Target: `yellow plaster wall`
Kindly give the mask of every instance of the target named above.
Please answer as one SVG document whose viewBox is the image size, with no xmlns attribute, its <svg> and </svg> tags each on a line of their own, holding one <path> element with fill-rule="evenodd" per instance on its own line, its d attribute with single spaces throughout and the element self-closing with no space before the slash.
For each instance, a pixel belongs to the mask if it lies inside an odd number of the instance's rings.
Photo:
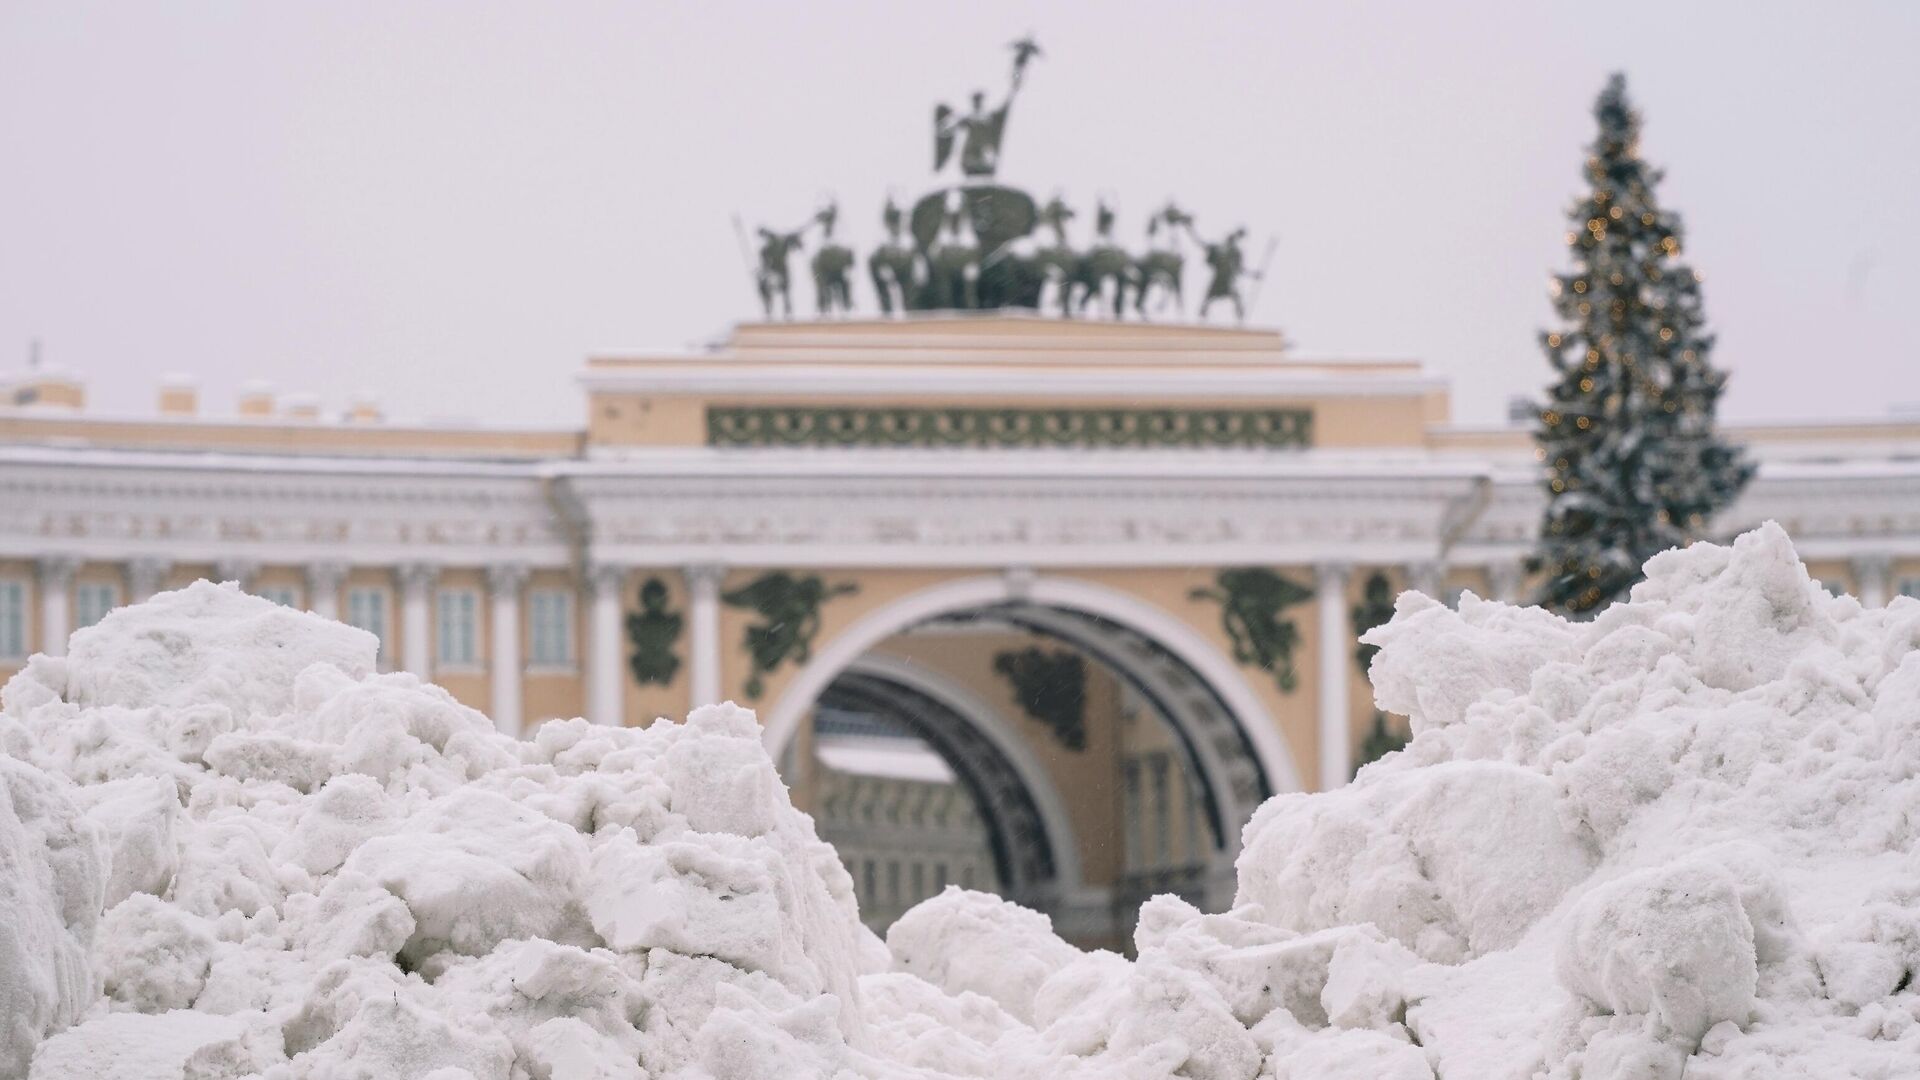
<svg viewBox="0 0 1920 1080">
<path fill-rule="evenodd" d="M 1805 564 L 1809 575 L 1832 589 L 1858 596 L 1858 585 L 1853 576 L 1849 563 L 1844 560 L 1807 560 Z"/>
</svg>

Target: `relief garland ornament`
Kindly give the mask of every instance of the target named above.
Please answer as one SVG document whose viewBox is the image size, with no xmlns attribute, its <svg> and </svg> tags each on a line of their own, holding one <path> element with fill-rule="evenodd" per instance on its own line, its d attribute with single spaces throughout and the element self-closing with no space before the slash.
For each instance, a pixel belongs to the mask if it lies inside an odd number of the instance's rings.
<svg viewBox="0 0 1920 1080">
<path fill-rule="evenodd" d="M 640 609 L 625 616 L 625 626 L 632 652 L 629 662 L 631 672 L 639 685 L 670 684 L 682 663 L 673 650 L 683 631 L 684 616 L 668 607 L 668 588 L 660 577 L 647 578 L 639 590 Z"/>
<path fill-rule="evenodd" d="M 1281 692 L 1292 692 L 1299 682 L 1292 655 L 1300 640 L 1298 628 L 1291 619 L 1280 617 L 1283 610 L 1313 597 L 1313 591 L 1267 568 L 1222 569 L 1216 576 L 1216 588 L 1196 588 L 1189 593 L 1193 600 L 1212 600 L 1222 605 L 1222 627 L 1232 642 L 1235 661 L 1272 673 Z"/>
<path fill-rule="evenodd" d="M 1056 739 L 1069 751 L 1083 751 L 1087 744 L 1085 719 L 1087 680 L 1087 667 L 1083 657 L 1069 650 L 1049 650 L 1035 646 L 996 653 L 993 669 L 1008 680 L 1022 709 L 1029 717 L 1046 725 Z"/>
<path fill-rule="evenodd" d="M 748 697 L 756 699 L 765 691 L 765 676 L 788 660 L 802 664 L 811 658 L 811 644 L 820 627 L 819 607 L 827 600 L 856 592 L 858 587 L 850 582 L 828 587 L 818 575 L 795 576 L 784 571 L 769 572 L 738 588 L 722 593 L 722 601 L 731 606 L 754 611 L 760 619 L 746 628 L 743 645 L 752 660 L 752 670 L 744 688 Z"/>
<path fill-rule="evenodd" d="M 1040 408 L 795 406 L 711 406 L 707 411 L 707 444 L 715 447 L 788 447 L 1155 448 L 1214 447 L 1307 448 L 1312 442 L 1312 411 L 1307 409 L 1172 409 L 1126 408 L 1086 409 Z"/>
</svg>

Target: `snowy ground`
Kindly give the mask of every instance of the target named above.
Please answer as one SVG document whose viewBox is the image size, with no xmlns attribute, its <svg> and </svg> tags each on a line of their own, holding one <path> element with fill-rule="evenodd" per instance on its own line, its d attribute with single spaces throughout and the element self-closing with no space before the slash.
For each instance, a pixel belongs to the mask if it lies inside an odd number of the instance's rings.
<svg viewBox="0 0 1920 1080">
<path fill-rule="evenodd" d="M 555 722 L 523 744 L 412 676 L 373 674 L 374 640 L 360 632 L 205 583 L 157 598 L 74 635 L 68 659 L 37 658 L 4 688 L 0 761 L 0 1076 L 52 1080 L 163 1080 L 214 1077 L 553 1080 L 917 1077 L 1458 1079 L 1920 1077 L 1920 601 L 1870 611 L 1811 584 L 1782 532 L 1769 526 L 1725 548 L 1702 545 L 1656 558 L 1633 600 L 1584 625 L 1468 597 L 1457 613 L 1412 593 L 1374 634 L 1379 703 L 1412 718 L 1416 739 L 1341 791 L 1273 798 L 1248 826 L 1236 909 L 1206 916 L 1167 896 L 1142 909 L 1137 962 L 1064 944 L 1041 915 L 955 889 L 907 913 L 882 943 L 859 925 L 846 872 L 787 799 L 747 712 L 724 706 L 642 730 Z"/>
</svg>

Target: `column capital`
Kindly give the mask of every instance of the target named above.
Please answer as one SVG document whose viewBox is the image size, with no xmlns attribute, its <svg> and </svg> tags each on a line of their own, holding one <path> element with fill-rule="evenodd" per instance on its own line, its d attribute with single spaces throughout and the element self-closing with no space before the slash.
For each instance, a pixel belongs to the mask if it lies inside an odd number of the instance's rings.
<svg viewBox="0 0 1920 1080">
<path fill-rule="evenodd" d="M 320 561 L 307 564 L 304 571 L 309 592 L 337 591 L 347 576 L 349 569 L 344 562 Z"/>
<path fill-rule="evenodd" d="M 1003 570 L 1002 577 L 1008 599 L 1016 601 L 1026 601 L 1031 597 L 1036 577 L 1036 571 L 1031 566 L 1010 566 Z"/>
<path fill-rule="evenodd" d="M 518 562 L 501 562 L 487 565 L 485 574 L 489 589 L 494 594 L 517 594 L 528 578 L 530 571 L 526 563 Z"/>
<path fill-rule="evenodd" d="M 597 595 L 617 591 L 623 583 L 629 571 L 628 566 L 612 563 L 591 563 L 586 567 L 585 577 L 590 590 Z"/>
<path fill-rule="evenodd" d="M 70 584 L 81 562 L 76 556 L 62 554 L 46 554 L 38 557 L 35 561 L 36 575 L 41 585 L 50 588 L 64 588 Z"/>
<path fill-rule="evenodd" d="M 216 577 L 222 582 L 230 581 L 238 583 L 244 591 L 259 571 L 259 563 L 255 560 L 237 557 L 227 557 L 216 561 L 214 568 Z"/>
<path fill-rule="evenodd" d="M 401 564 L 393 570 L 403 590 L 410 592 L 427 590 L 435 583 L 441 568 L 434 564 L 417 562 Z"/>
<path fill-rule="evenodd" d="M 131 602 L 143 601 L 158 592 L 174 567 L 171 560 L 155 556 L 142 556 L 131 560 L 125 567 Z"/>
<path fill-rule="evenodd" d="M 1415 561 L 1406 567 L 1407 583 L 1409 588 L 1419 591 L 1436 600 L 1444 600 L 1441 594 L 1444 590 L 1445 573 L 1447 568 L 1445 562 L 1438 559 Z"/>
<path fill-rule="evenodd" d="M 1352 564 L 1344 561 L 1323 561 L 1316 564 L 1314 568 L 1316 580 L 1321 587 L 1343 587 L 1350 578 L 1353 571 Z"/>
<path fill-rule="evenodd" d="M 728 568 L 721 564 L 709 562 L 685 565 L 682 569 L 682 575 L 690 590 L 703 586 L 718 587 L 724 580 Z"/>
</svg>

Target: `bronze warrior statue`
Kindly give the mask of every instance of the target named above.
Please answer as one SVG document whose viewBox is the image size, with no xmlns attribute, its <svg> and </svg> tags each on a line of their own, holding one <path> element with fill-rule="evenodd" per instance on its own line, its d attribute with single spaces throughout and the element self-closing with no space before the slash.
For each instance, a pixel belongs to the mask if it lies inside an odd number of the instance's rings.
<svg viewBox="0 0 1920 1080">
<path fill-rule="evenodd" d="M 757 231 L 762 240 L 759 255 L 759 265 L 756 275 L 756 281 L 767 319 L 773 318 L 773 302 L 776 296 L 781 302 L 785 318 L 792 318 L 792 307 L 790 289 L 791 277 L 788 265 L 789 256 L 800 247 L 806 227 L 782 234 L 761 226 Z"/>
<path fill-rule="evenodd" d="M 1245 305 L 1240 294 L 1240 283 L 1242 278 L 1260 279 L 1264 272 L 1248 270 L 1241 244 L 1248 230 L 1240 226 L 1218 243 L 1208 243 L 1193 234 L 1204 249 L 1206 261 L 1213 273 L 1198 316 L 1204 320 L 1211 305 L 1215 300 L 1224 299 L 1231 303 L 1237 321 L 1245 322 Z"/>
<path fill-rule="evenodd" d="M 1136 278 L 1132 258 L 1113 241 L 1111 235 L 1115 219 L 1114 211 L 1102 200 L 1098 205 L 1096 216 L 1097 241 L 1081 260 L 1077 277 L 1081 292 L 1077 310 L 1083 312 L 1095 299 L 1102 299 L 1108 281 L 1112 282 L 1111 316 L 1120 319 L 1124 312 L 1127 291 Z"/>
<path fill-rule="evenodd" d="M 1157 286 L 1162 291 L 1158 310 L 1163 311 L 1170 301 L 1177 312 L 1183 310 L 1182 281 L 1184 257 L 1179 248 L 1179 228 L 1192 225 L 1192 217 L 1170 201 L 1167 206 L 1149 219 L 1147 228 L 1150 250 L 1135 262 L 1137 281 L 1135 311 L 1142 319 L 1148 317 L 1147 304 L 1149 296 Z M 1165 246 L 1155 246 L 1161 236 L 1165 236 Z"/>
<path fill-rule="evenodd" d="M 837 202 L 830 202 L 815 215 L 814 221 L 821 226 L 823 233 L 822 245 L 813 257 L 810 265 L 815 287 L 817 310 L 823 316 L 837 309 L 842 312 L 851 312 L 850 272 L 855 262 L 855 256 L 850 248 L 834 242 L 833 235 L 838 213 Z"/>
<path fill-rule="evenodd" d="M 1056 194 L 1038 211 L 1038 222 L 1051 230 L 1055 241 L 1052 245 L 1040 248 L 1033 257 L 1043 279 L 1043 289 L 1049 285 L 1055 289 L 1061 316 L 1070 316 L 1073 312 L 1072 306 L 1073 292 L 1078 277 L 1081 258 L 1072 248 L 1066 235 L 1066 224 L 1077 215 L 1064 202 L 1060 195 Z"/>
<path fill-rule="evenodd" d="M 889 238 L 868 257 L 869 272 L 883 315 L 892 315 L 896 309 L 905 312 L 918 285 L 915 272 L 916 262 L 912 248 L 903 242 L 904 215 L 897 203 L 889 196 L 883 211 L 883 222 Z"/>
<path fill-rule="evenodd" d="M 1005 99 L 993 110 L 985 109 L 985 92 L 977 91 L 973 94 L 971 111 L 963 116 L 946 104 L 937 105 L 935 113 L 935 172 L 943 169 L 952 154 L 956 138 L 960 143 L 959 164 L 963 177 L 992 180 L 996 171 L 1010 107 L 1021 85 L 1026 65 L 1041 52 L 1030 37 L 1013 44 L 1015 56 L 1010 88 Z"/>
</svg>

